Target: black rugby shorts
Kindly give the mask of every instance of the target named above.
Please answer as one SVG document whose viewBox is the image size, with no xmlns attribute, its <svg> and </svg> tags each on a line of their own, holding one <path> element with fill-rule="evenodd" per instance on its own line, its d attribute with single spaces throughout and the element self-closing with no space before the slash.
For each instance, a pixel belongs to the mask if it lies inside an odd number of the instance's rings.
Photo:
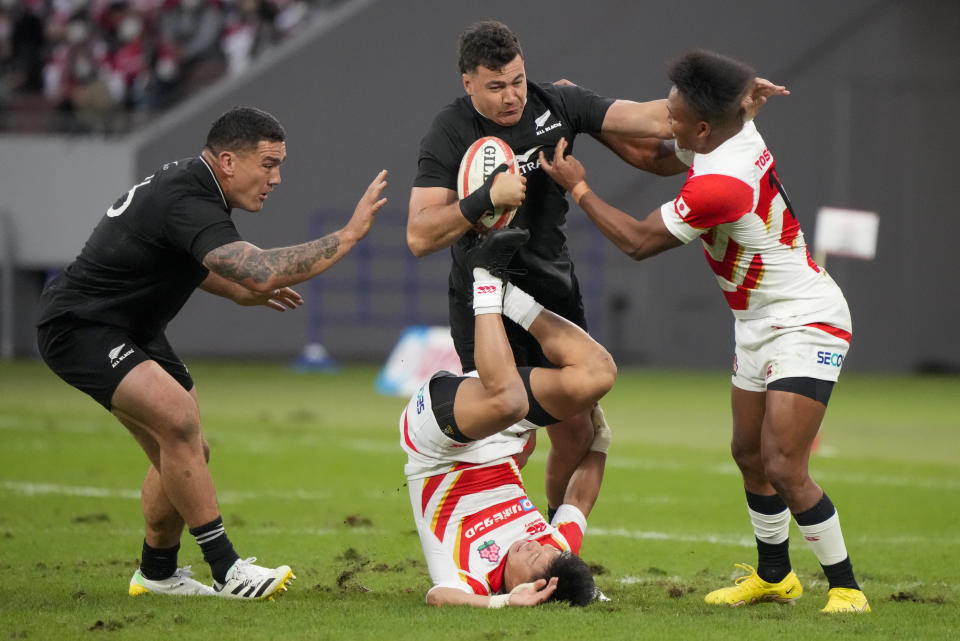
<svg viewBox="0 0 960 641">
<path fill-rule="evenodd" d="M 155 361 L 189 392 L 194 386 L 193 379 L 162 333 L 147 340 L 134 341 L 127 330 L 112 326 L 67 319 L 56 319 L 38 327 L 38 347 L 43 360 L 60 377 L 72 386 L 89 395 L 109 411 L 113 394 L 125 376 L 139 363 L 149 360 Z"/>
</svg>

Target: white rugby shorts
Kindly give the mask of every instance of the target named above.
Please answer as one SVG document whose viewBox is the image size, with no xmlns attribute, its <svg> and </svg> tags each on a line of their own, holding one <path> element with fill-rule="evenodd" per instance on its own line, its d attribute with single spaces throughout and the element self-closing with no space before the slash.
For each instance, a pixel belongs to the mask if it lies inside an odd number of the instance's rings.
<svg viewBox="0 0 960 641">
<path fill-rule="evenodd" d="M 763 392 L 771 382 L 786 378 L 803 377 L 836 382 L 850 346 L 850 332 L 821 324 L 815 324 L 784 327 L 773 325 L 770 318 L 735 321 L 736 344 L 731 383 L 742 390 Z"/>
</svg>

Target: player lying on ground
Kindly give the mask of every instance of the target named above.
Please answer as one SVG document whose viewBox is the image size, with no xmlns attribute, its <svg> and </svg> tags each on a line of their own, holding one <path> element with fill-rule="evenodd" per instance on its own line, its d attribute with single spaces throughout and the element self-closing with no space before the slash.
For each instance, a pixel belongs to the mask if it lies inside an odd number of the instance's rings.
<svg viewBox="0 0 960 641">
<path fill-rule="evenodd" d="M 465 256 L 474 278 L 473 293 L 476 373 L 460 376 L 438 371 L 411 399 L 400 420 L 401 444 L 409 459 L 405 467 L 414 516 L 433 584 L 426 597 L 430 605 L 469 604 L 477 607 L 530 606 L 554 599 L 585 606 L 598 596 L 590 570 L 577 555 L 586 529 L 586 519 L 596 500 L 604 470 L 609 433 L 600 411 L 594 410 L 595 435 L 591 447 L 570 479 L 561 505 L 549 524 L 527 497 L 518 466 L 534 430 L 588 410 L 612 387 L 617 370 L 610 355 L 579 327 L 544 308 L 523 291 L 502 281 L 503 269 L 529 234 L 526 230 L 506 229 L 485 235 Z M 503 315 L 533 335 L 555 367 L 517 367 L 505 333 Z"/>
<path fill-rule="evenodd" d="M 572 156 L 564 157 L 565 143 L 559 143 L 549 163 L 541 153 L 541 165 L 571 195 L 610 240 L 637 261 L 700 237 L 706 257 L 735 317 L 736 347 L 732 381 L 733 455 L 742 473 L 749 513 L 758 545 L 758 566 L 734 585 L 707 594 L 707 603 L 736 606 L 762 601 L 788 602 L 801 596 L 802 587 L 791 567 L 788 550 L 791 512 L 822 566 L 830 587 L 825 612 L 869 612 L 867 600 L 856 581 L 833 503 L 809 475 L 808 460 L 830 396 L 849 346 L 852 327 L 848 306 L 837 284 L 811 259 L 798 223 L 777 175 L 773 158 L 752 121 L 744 117 L 742 99 L 752 85 L 755 72 L 747 65 L 711 52 L 695 51 L 685 54 L 670 66 L 669 118 L 678 149 L 687 149 L 691 169 L 679 196 L 640 221 L 606 203 L 587 187 L 585 168 Z"/>
</svg>

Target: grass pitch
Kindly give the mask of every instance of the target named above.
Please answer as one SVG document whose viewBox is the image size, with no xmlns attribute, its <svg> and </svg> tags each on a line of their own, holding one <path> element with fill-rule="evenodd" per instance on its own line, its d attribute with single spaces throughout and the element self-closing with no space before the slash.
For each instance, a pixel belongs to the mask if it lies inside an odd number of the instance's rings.
<svg viewBox="0 0 960 641">
<path fill-rule="evenodd" d="M 0 366 L 0 639 L 483 639 L 957 639 L 960 621 L 960 379 L 844 375 L 834 393 L 811 470 L 838 507 L 851 558 L 874 612 L 865 616 L 826 617 L 818 612 L 826 600 L 826 585 L 813 554 L 792 525 L 792 560 L 806 592 L 795 606 L 768 604 L 736 609 L 707 607 L 702 595 L 732 580 L 735 562 L 756 563 L 739 475 L 729 455 L 729 383 L 726 374 L 625 371 L 603 404 L 615 435 L 603 490 L 591 520 L 582 556 L 596 566 L 598 584 L 614 601 L 576 610 L 553 604 L 533 609 L 430 608 L 422 601 L 430 583 L 410 513 L 396 423 L 405 400 L 373 392 L 374 368 L 348 368 L 336 375 L 296 373 L 276 364 L 192 364 L 224 519 L 238 552 L 268 565 L 289 563 L 298 576 L 287 595 L 269 603 L 126 596 L 127 583 L 136 566 L 143 536 L 137 492 L 147 461 L 135 442 L 110 415 L 34 361 Z M 524 473 L 532 499 L 542 507 L 545 438 Z M 179 558 L 207 582 L 210 574 L 195 543 L 185 535 Z"/>
</svg>

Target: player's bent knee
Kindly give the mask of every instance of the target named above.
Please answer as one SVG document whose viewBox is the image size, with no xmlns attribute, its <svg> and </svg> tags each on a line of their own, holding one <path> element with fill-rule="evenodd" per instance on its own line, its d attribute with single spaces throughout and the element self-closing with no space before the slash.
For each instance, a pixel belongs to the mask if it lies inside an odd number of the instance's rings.
<svg viewBox="0 0 960 641">
<path fill-rule="evenodd" d="M 205 441 L 202 436 L 200 427 L 199 415 L 193 407 L 179 412 L 173 411 L 162 419 L 162 423 L 156 428 L 160 433 L 158 434 L 160 442 L 193 443 L 199 440 L 206 446 Z M 208 456 L 209 447 L 203 447 L 204 455 Z"/>
</svg>

